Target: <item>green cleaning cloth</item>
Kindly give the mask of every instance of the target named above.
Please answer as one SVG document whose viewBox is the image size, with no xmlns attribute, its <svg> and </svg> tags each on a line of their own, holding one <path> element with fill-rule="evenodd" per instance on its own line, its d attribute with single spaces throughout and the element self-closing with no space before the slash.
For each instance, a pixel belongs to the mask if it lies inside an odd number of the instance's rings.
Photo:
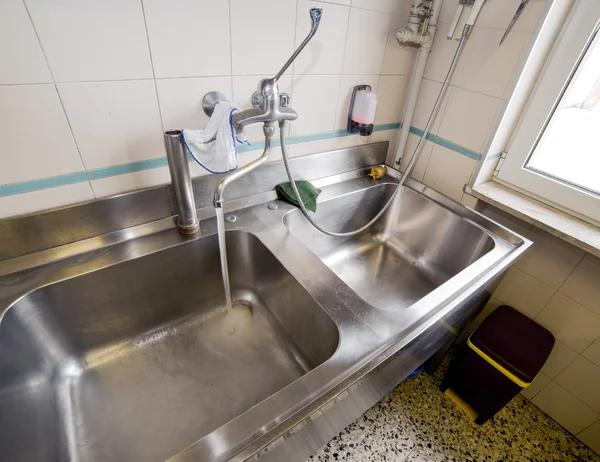
<svg viewBox="0 0 600 462">
<path fill-rule="evenodd" d="M 317 198 L 321 192 L 321 190 L 313 186 L 309 181 L 303 180 L 299 180 L 295 182 L 302 201 L 305 207 L 312 212 L 316 212 L 317 202 Z M 299 205 L 290 182 L 285 182 L 276 186 L 276 190 L 281 198 L 293 205 L 297 206 Z"/>
</svg>

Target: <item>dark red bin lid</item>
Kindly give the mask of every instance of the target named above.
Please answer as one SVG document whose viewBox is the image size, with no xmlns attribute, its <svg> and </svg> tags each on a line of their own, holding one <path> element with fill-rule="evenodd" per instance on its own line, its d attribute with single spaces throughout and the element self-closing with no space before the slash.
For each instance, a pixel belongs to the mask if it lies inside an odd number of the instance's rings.
<svg viewBox="0 0 600 462">
<path fill-rule="evenodd" d="M 498 308 L 488 316 L 470 337 L 470 342 L 476 347 L 505 369 L 524 382 L 531 383 L 539 372 L 547 359 L 555 343 L 554 336 L 546 329 L 510 306 L 504 305 Z"/>
</svg>

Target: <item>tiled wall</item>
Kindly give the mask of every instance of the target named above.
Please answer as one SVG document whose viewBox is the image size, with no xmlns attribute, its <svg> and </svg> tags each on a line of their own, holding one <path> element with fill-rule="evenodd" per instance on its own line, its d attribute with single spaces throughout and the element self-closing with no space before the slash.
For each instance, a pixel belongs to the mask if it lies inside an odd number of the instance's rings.
<svg viewBox="0 0 600 462">
<path fill-rule="evenodd" d="M 530 387 L 522 392 L 529 399 L 594 450 L 600 452 L 600 260 L 561 240 L 516 218 L 487 205 L 484 212 L 487 216 L 532 240 L 535 244 L 508 272 L 482 314 L 487 314 L 502 304 L 509 304 L 551 331 L 556 339 L 556 344 L 542 371 Z"/>
<path fill-rule="evenodd" d="M 291 126 L 292 156 L 367 142 L 369 138 L 343 136 L 351 87 L 366 82 L 381 94 L 376 123 L 381 130 L 375 139 L 393 139 L 403 108 L 404 95 L 416 50 L 398 45 L 394 32 L 406 23 L 412 0 L 337 0 L 324 3 L 306 0 L 72 0 L 3 0 L 0 4 L 0 200 L 0 218 L 169 182 L 161 133 L 171 128 L 201 128 L 207 120 L 201 109 L 201 98 L 209 90 L 220 90 L 243 108 L 250 107 L 250 98 L 260 78 L 274 75 L 309 31 L 309 7 L 324 7 L 323 21 L 314 40 L 280 81 L 281 89 L 292 94 L 292 104 L 300 116 Z M 238 156 L 241 165 L 255 158 L 258 152 L 245 149 Z M 251 141 L 263 139 L 260 127 L 251 127 L 247 134 Z M 206 174 L 199 166 L 192 166 L 194 175 Z"/>
</svg>

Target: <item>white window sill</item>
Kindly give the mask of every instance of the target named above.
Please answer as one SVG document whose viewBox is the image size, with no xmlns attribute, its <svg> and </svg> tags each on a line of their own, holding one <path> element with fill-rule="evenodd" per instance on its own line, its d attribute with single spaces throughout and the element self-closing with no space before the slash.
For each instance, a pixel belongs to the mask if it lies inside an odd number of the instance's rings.
<svg viewBox="0 0 600 462">
<path fill-rule="evenodd" d="M 484 202 L 492 205 L 502 210 L 550 233 L 570 243 L 595 256 L 600 258 L 600 228 L 585 222 L 498 183 L 491 181 L 476 186 L 472 188 L 467 186 L 465 192 Z"/>
</svg>

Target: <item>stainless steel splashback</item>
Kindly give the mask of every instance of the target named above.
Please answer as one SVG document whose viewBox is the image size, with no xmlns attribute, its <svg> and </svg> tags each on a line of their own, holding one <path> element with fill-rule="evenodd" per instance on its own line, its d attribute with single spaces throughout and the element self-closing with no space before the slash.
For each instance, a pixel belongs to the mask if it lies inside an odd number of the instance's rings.
<svg viewBox="0 0 600 462">
<path fill-rule="evenodd" d="M 61 208 L 0 220 L 0 261 L 6 260 L 126 229 L 147 223 L 170 218 L 174 227 L 176 210 L 172 188 L 170 184 Z M 292 171 L 302 172 L 302 179 L 313 180 L 384 163 L 388 146 L 388 141 L 300 157 L 291 160 Z M 266 165 L 235 182 L 228 189 L 226 198 L 228 202 L 271 191 L 280 183 L 288 180 L 282 161 L 277 161 Z M 198 209 L 211 208 L 214 189 L 222 177 L 218 175 L 209 175 L 193 179 L 195 202 Z"/>
</svg>

